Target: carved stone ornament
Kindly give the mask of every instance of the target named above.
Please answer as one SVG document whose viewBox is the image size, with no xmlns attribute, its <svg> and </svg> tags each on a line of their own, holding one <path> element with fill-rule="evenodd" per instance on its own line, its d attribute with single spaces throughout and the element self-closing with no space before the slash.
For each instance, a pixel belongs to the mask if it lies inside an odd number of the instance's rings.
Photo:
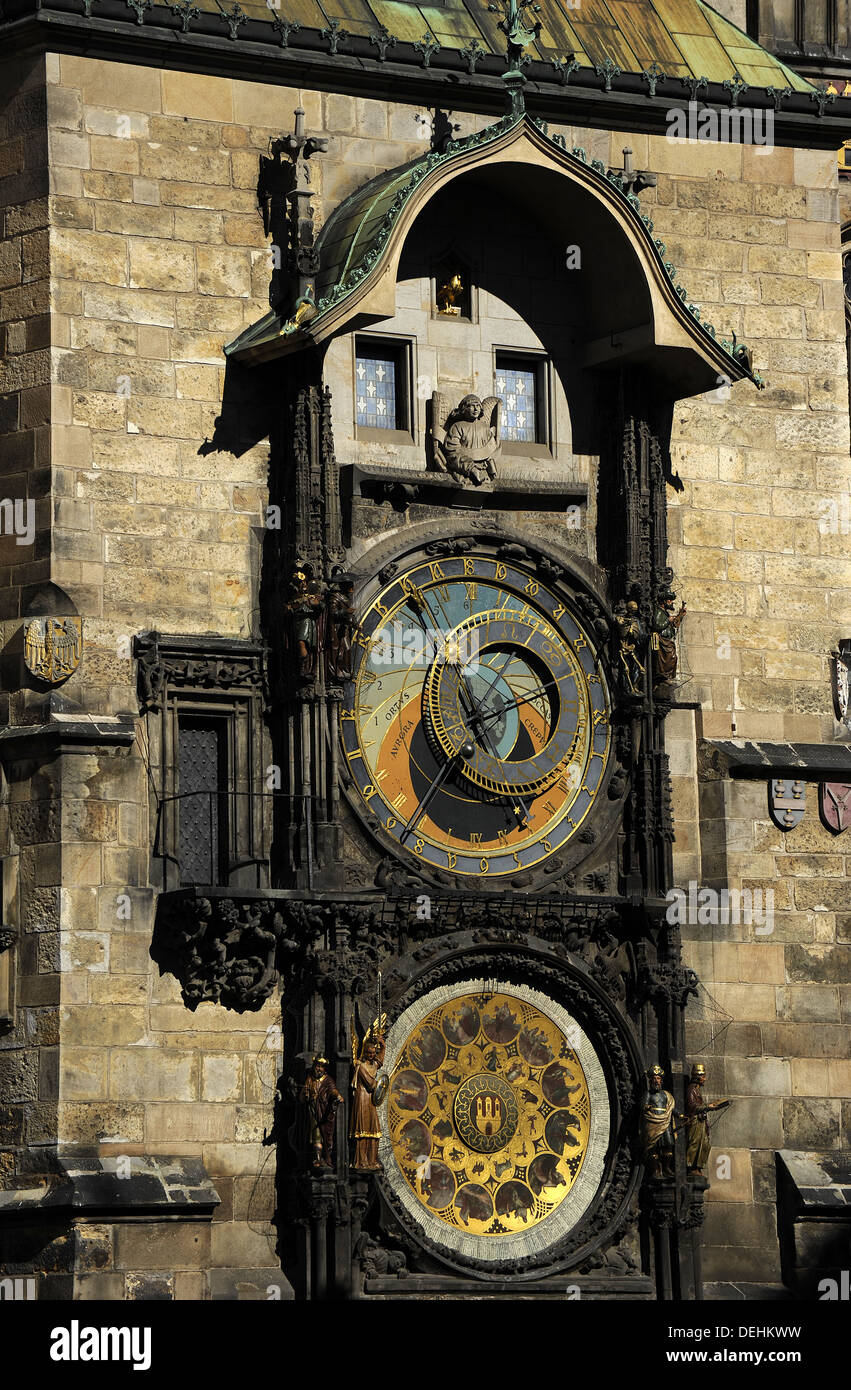
<svg viewBox="0 0 851 1390">
<path fill-rule="evenodd" d="M 430 451 L 429 466 L 434 470 L 448 473 L 461 486 L 479 486 L 496 478 L 496 459 L 500 452 L 499 431 L 500 399 L 492 396 L 483 400 L 474 394 L 466 395 L 454 409 L 450 409 L 447 398 L 439 392 L 433 392 L 431 404 Z"/>
<path fill-rule="evenodd" d="M 33 617 L 24 627 L 24 662 L 27 669 L 32 675 L 52 685 L 56 685 L 65 680 L 77 670 L 82 655 L 83 639 L 82 618 L 75 616 Z"/>
<path fill-rule="evenodd" d="M 375 967 L 392 948 L 392 940 L 377 924 L 375 908 L 336 903 L 319 903 L 283 898 L 205 898 L 179 893 L 160 897 L 152 949 L 153 958 L 181 982 L 183 1002 L 193 1011 L 201 1002 L 215 1002 L 239 1012 L 258 1010 L 275 992 L 281 982 L 293 989 L 320 979 L 332 985 L 345 984 L 354 996 L 363 992 L 375 974 Z"/>
<path fill-rule="evenodd" d="M 776 826 L 785 832 L 792 829 L 800 823 L 806 810 L 806 785 L 803 781 L 795 779 L 772 779 L 768 785 L 768 806 L 770 818 Z"/>
<path fill-rule="evenodd" d="M 134 653 L 138 666 L 138 695 L 142 712 L 159 706 L 166 686 L 227 690 L 256 690 L 265 692 L 265 675 L 262 653 L 258 647 L 238 640 L 209 642 L 193 637 L 182 639 L 178 637 L 161 638 L 158 634 L 146 632 L 135 636 Z"/>
<path fill-rule="evenodd" d="M 840 640 L 837 651 L 830 653 L 831 685 L 835 718 L 851 729 L 851 639 L 846 638 Z"/>
</svg>

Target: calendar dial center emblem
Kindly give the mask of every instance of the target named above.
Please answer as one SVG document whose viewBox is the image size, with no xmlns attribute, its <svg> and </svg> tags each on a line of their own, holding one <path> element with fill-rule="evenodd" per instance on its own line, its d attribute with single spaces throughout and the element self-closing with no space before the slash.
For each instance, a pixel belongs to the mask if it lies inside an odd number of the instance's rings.
<svg viewBox="0 0 851 1390">
<path fill-rule="evenodd" d="M 609 696 L 605 675 L 593 642 L 570 604 L 522 564 L 466 553 L 409 565 L 381 590 L 361 615 L 353 683 L 340 719 L 343 749 L 357 801 L 401 850 L 422 862 L 461 876 L 505 877 L 534 867 L 554 855 L 579 831 L 601 787 L 610 747 Z"/>
</svg>

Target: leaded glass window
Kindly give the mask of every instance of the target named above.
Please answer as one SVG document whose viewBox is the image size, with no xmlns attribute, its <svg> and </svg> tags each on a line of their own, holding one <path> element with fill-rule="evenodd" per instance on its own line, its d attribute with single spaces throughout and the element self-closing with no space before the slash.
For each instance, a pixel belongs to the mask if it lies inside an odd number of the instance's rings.
<svg viewBox="0 0 851 1390">
<path fill-rule="evenodd" d="M 539 394 L 538 369 L 534 363 L 497 359 L 495 378 L 495 393 L 501 400 L 500 436 L 503 440 L 530 443 L 539 442 L 539 421 L 538 402 Z"/>
<path fill-rule="evenodd" d="M 181 883 L 215 884 L 219 881 L 220 857 L 220 839 L 223 829 L 222 818 L 225 808 L 222 794 L 223 728 L 216 720 L 180 719 L 178 739 L 179 804 L 179 851 Z"/>
<path fill-rule="evenodd" d="M 356 420 L 359 427 L 386 429 L 394 430 L 398 428 L 399 409 L 397 355 L 381 347 L 362 350 L 359 344 L 356 362 Z"/>
</svg>

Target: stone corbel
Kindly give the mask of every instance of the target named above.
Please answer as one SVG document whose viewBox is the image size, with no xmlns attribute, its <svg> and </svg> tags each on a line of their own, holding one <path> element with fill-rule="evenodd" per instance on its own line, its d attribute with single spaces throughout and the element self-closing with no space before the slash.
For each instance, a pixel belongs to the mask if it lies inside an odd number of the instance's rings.
<svg viewBox="0 0 851 1390">
<path fill-rule="evenodd" d="M 290 990 L 319 979 L 348 987 L 353 995 L 365 990 L 375 975 L 378 964 L 394 945 L 394 939 L 380 928 L 375 907 L 334 901 L 310 902 L 281 895 L 231 894 L 203 897 L 188 889 L 160 896 L 151 954 L 163 970 L 174 974 L 181 984 L 184 1003 L 192 1011 L 202 1002 L 213 1002 L 238 1012 L 258 1011 L 282 984 Z"/>
</svg>

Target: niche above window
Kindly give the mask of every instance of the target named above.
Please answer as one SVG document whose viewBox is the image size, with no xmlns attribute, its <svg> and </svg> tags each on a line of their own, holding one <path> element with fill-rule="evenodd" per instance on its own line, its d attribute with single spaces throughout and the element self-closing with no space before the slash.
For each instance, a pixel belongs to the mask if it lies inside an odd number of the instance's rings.
<svg viewBox="0 0 851 1390">
<path fill-rule="evenodd" d="M 473 322 L 475 318 L 475 292 L 471 267 L 463 258 L 450 252 L 440 260 L 435 269 L 433 280 L 432 298 L 433 304 L 432 316 L 443 321 Z"/>
</svg>

